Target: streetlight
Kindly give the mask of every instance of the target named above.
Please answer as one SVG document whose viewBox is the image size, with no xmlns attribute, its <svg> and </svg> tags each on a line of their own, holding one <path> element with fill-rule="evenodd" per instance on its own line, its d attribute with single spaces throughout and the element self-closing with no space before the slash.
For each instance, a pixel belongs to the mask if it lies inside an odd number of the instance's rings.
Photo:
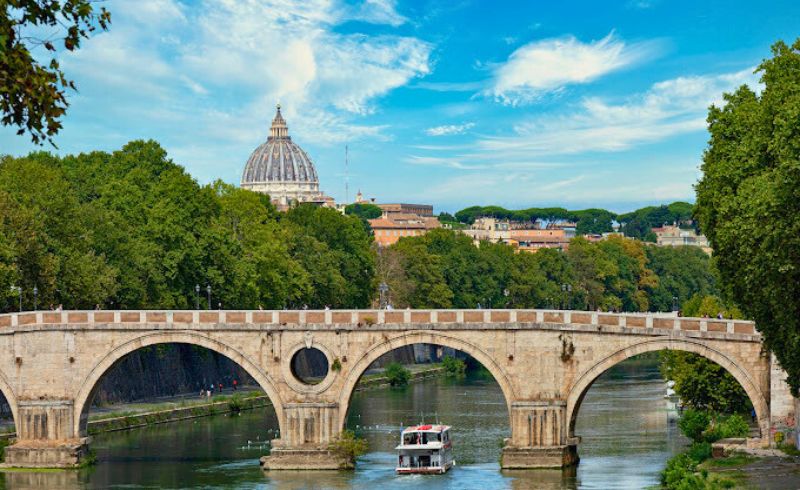
<svg viewBox="0 0 800 490">
<path fill-rule="evenodd" d="M 566 305 L 568 308 L 570 305 L 570 298 L 572 290 L 572 288 L 571 284 L 562 284 L 561 287 L 562 292 L 564 292 L 566 296 L 567 300 Z"/>
<path fill-rule="evenodd" d="M 387 302 L 387 295 L 389 287 L 385 282 L 381 282 L 378 288 L 379 290 L 379 307 L 382 309 L 386 308 Z"/>
<path fill-rule="evenodd" d="M 508 308 L 508 298 L 510 294 L 510 293 L 509 289 L 505 288 L 503 291 L 503 294 L 506 299 L 505 300 L 505 307 Z"/>
<path fill-rule="evenodd" d="M 34 301 L 34 311 L 37 311 L 38 309 L 38 287 L 36 286 L 35 285 L 33 289 Z"/>
<path fill-rule="evenodd" d="M 677 296 L 673 296 L 673 309 L 672 307 L 673 312 L 677 312 L 678 311 L 678 307 L 677 304 L 678 300 Z"/>
<path fill-rule="evenodd" d="M 19 312 L 22 312 L 22 289 L 20 286 L 16 286 L 12 285 L 10 289 L 11 289 L 12 293 L 13 291 L 17 291 L 19 296 Z"/>
<path fill-rule="evenodd" d="M 212 289 L 210 285 L 207 285 L 206 288 L 208 299 L 207 309 L 210 310 L 211 308 L 211 295 Z"/>
<path fill-rule="evenodd" d="M 195 288 L 196 298 L 196 310 L 199 310 L 199 300 L 200 288 L 199 284 L 196 284 Z"/>
</svg>

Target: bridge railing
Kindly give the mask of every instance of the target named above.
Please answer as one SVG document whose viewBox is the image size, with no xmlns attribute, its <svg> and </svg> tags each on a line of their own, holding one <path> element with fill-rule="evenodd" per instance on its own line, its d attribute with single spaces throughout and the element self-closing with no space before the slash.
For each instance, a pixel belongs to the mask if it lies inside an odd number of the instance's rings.
<svg viewBox="0 0 800 490">
<path fill-rule="evenodd" d="M 204 324 L 301 326 L 306 325 L 346 325 L 369 326 L 379 324 L 434 325 L 482 323 L 487 324 L 567 324 L 596 326 L 728 333 L 756 335 L 755 325 L 752 321 L 738 320 L 680 317 L 662 313 L 611 313 L 587 311 L 492 309 L 456 310 L 405 310 L 158 310 L 93 310 L 43 311 L 0 314 L 0 329 L 36 325 L 64 325 L 153 324 Z"/>
</svg>

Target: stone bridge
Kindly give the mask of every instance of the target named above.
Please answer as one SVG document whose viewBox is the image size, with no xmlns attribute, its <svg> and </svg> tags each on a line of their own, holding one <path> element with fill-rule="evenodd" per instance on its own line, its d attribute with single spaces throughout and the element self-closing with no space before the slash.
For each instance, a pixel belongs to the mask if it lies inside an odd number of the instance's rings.
<svg viewBox="0 0 800 490">
<path fill-rule="evenodd" d="M 168 343 L 185 343 L 201 346 L 226 356 L 246 370 L 271 398 L 280 424 L 280 438 L 273 440 L 271 454 L 261 460 L 265 469 L 330 469 L 340 464 L 327 445 L 342 431 L 355 385 L 370 364 L 384 354 L 407 345 L 425 343 L 449 347 L 471 355 L 490 371 L 502 390 L 508 409 L 510 434 L 502 453 L 503 468 L 558 467 L 576 462 L 579 439 L 574 426 L 584 395 L 600 374 L 631 356 L 666 349 L 693 352 L 718 363 L 734 376 L 748 394 L 757 414 L 760 437 L 751 443 L 769 445 L 771 432 L 794 426 L 795 404 L 784 381 L 786 375 L 763 348 L 752 322 L 671 317 L 655 314 L 614 314 L 572 311 L 532 310 L 337 310 L 331 311 L 91 311 L 35 312 L 0 315 L 0 389 L 10 405 L 16 425 L 17 442 L 6 450 L 6 465 L 35 467 L 76 465 L 88 447 L 87 426 L 88 412 L 100 380 L 122 357 L 146 346 Z M 293 375 L 290 361 L 299 350 L 312 348 L 321 351 L 328 359 L 328 374 L 319 384 L 307 384 Z"/>
</svg>

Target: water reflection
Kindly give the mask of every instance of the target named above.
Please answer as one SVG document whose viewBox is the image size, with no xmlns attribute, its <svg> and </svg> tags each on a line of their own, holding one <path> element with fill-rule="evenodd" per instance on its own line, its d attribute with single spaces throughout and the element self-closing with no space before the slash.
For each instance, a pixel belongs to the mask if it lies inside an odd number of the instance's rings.
<svg viewBox="0 0 800 490">
<path fill-rule="evenodd" d="M 581 464 L 569 470 L 499 471 L 500 441 L 509 434 L 507 409 L 501 391 L 493 380 L 476 378 L 458 381 L 440 379 L 424 381 L 402 390 L 378 389 L 355 394 L 346 424 L 370 441 L 371 452 L 360 462 L 356 472 L 261 472 L 257 460 L 269 450 L 265 442 L 273 437 L 278 425 L 273 412 L 254 411 L 235 416 L 219 416 L 96 436 L 91 444 L 100 462 L 89 470 L 52 473 L 5 473 L 2 480 L 7 488 L 145 488 L 330 489 L 347 488 L 388 490 L 421 486 L 437 489 L 510 489 L 641 488 L 656 484 L 666 459 L 685 443 L 672 422 L 668 424 L 663 385 L 655 366 L 626 365 L 616 368 L 599 379 L 585 397 L 575 431 L 584 438 L 579 448 Z M 409 423 L 437 421 L 452 425 L 457 466 L 443 476 L 394 475 L 395 448 L 401 427 Z"/>
</svg>

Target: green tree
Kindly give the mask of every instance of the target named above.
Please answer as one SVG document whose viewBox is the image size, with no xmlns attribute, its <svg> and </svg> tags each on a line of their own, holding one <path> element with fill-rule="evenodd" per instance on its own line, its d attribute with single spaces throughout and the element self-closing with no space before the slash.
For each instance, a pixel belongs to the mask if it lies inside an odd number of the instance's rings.
<svg viewBox="0 0 800 490">
<path fill-rule="evenodd" d="M 343 430 L 330 444 L 328 449 L 342 459 L 342 469 L 354 469 L 357 458 L 367 453 L 369 447 L 368 443 L 365 439 L 356 437 L 355 433 L 350 430 Z"/>
<path fill-rule="evenodd" d="M 690 406 L 699 410 L 708 410 L 721 413 L 731 413 L 749 411 L 752 405 L 745 391 L 732 375 L 716 363 L 696 354 L 680 351 L 662 351 L 661 356 L 660 372 L 664 378 L 675 382 L 674 388 L 677 395 Z"/>
<path fill-rule="evenodd" d="M 800 184 L 800 121 L 797 116 L 800 108 L 800 38 L 792 46 L 777 41 L 772 47 L 773 57 L 762 62 L 757 71 L 764 86 L 759 95 L 746 86 L 724 96 L 724 106 L 711 106 L 708 117 L 710 139 L 702 164 L 703 175 L 697 186 L 697 217 L 714 250 L 724 289 L 756 324 L 767 348 L 775 354 L 788 375 L 788 381 L 795 396 L 800 395 L 800 291 L 800 202 L 797 195 Z"/>
<path fill-rule="evenodd" d="M 82 41 L 98 28 L 106 30 L 111 21 L 109 12 L 103 6 L 97 11 L 90 0 L 73 0 L 62 2 L 47 0 L 5 0 L 0 5 L 0 108 L 2 125 L 17 127 L 20 135 L 28 132 L 34 143 L 52 142 L 52 138 L 62 127 L 60 120 L 69 105 L 66 94 L 68 89 L 75 90 L 75 85 L 62 70 L 55 54 L 62 48 L 70 52 L 78 49 Z M 42 47 L 51 58 L 46 64 L 42 64 L 32 52 L 38 47 Z M 36 37 L 43 32 L 48 32 L 48 38 Z"/>
<path fill-rule="evenodd" d="M 355 203 L 345 206 L 345 215 L 353 215 L 365 219 L 374 219 L 382 216 L 382 209 L 377 205 L 366 203 Z"/>
<path fill-rule="evenodd" d="M 695 313 L 688 313 L 685 304 L 689 299 L 696 295 L 707 295 L 717 292 L 717 279 L 711 267 L 711 262 L 709 256 L 697 247 L 688 246 L 672 247 L 647 246 L 645 249 L 648 266 L 658 276 L 658 283 L 653 287 L 649 288 L 648 293 L 650 311 L 669 311 L 676 307 L 683 305 L 683 314 L 687 316 L 699 316 Z"/>
<path fill-rule="evenodd" d="M 411 372 L 398 362 L 392 362 L 385 366 L 384 375 L 391 386 L 395 387 L 406 386 L 410 380 Z"/>
</svg>

